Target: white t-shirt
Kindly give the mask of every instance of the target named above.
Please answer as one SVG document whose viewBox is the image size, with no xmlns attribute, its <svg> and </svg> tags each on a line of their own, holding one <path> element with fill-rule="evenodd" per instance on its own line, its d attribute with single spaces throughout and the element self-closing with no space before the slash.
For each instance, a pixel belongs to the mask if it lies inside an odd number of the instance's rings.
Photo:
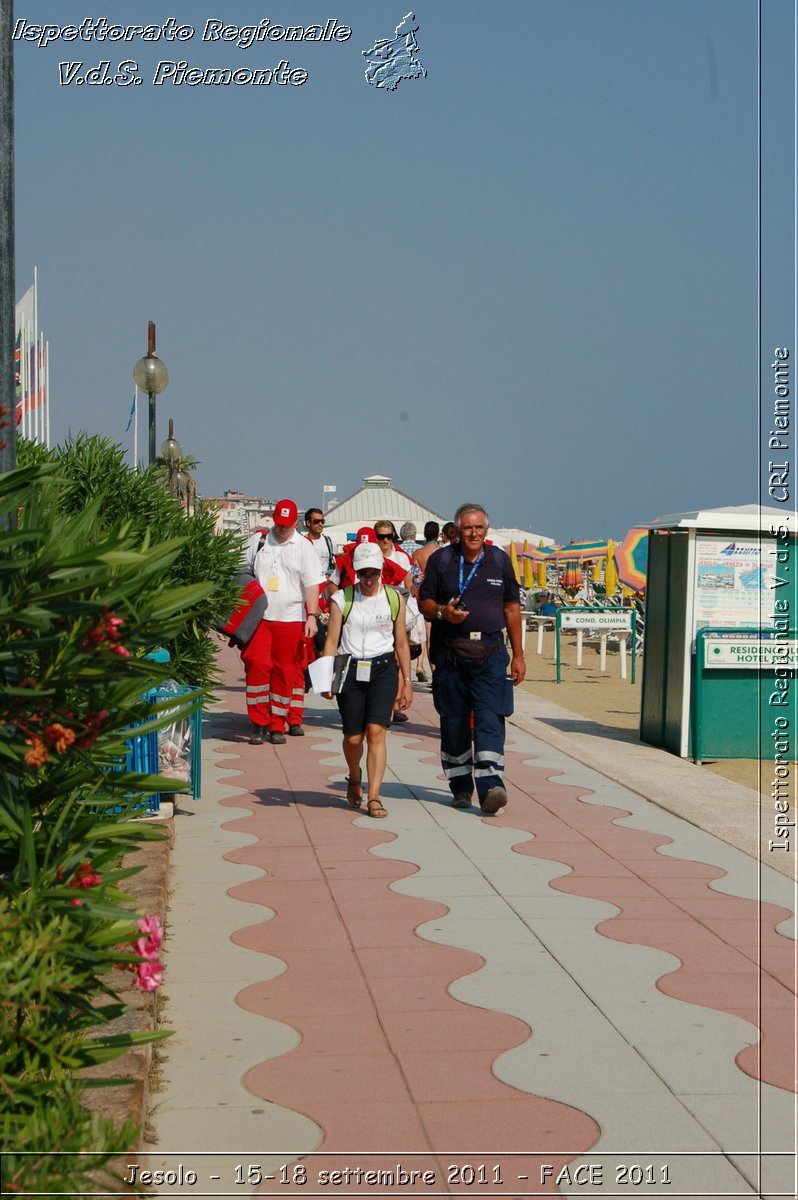
<svg viewBox="0 0 798 1200">
<path fill-rule="evenodd" d="M 323 585 L 326 581 L 321 571 L 317 554 L 305 537 L 295 531 L 286 542 L 278 542 L 270 532 L 261 550 L 255 556 L 253 568 L 255 576 L 266 594 L 269 603 L 263 619 L 278 622 L 305 622 L 304 600 L 307 588 L 315 584 Z"/>
<path fill-rule="evenodd" d="M 392 652 L 394 648 L 394 633 L 389 601 L 382 585 L 374 597 L 363 597 L 356 586 L 354 590 L 353 603 L 348 616 L 343 625 L 338 652 L 352 655 L 361 659 L 371 659 Z M 346 597 L 344 589 L 333 594 L 331 600 L 343 612 Z"/>
<path fill-rule="evenodd" d="M 326 578 L 330 570 L 330 563 L 334 568 L 335 560 L 334 548 L 331 556 L 327 535 L 322 534 L 317 540 L 304 535 L 319 557 L 320 565 L 323 574 Z"/>
</svg>

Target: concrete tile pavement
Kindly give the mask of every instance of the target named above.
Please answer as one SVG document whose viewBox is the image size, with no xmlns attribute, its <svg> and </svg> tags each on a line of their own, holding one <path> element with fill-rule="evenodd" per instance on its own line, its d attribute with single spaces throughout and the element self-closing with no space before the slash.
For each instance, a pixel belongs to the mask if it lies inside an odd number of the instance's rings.
<svg viewBox="0 0 798 1200">
<path fill-rule="evenodd" d="M 418 693 L 409 724 L 390 731 L 385 821 L 354 816 L 343 801 L 344 768 L 335 709 L 310 697 L 305 737 L 278 747 L 249 747 L 235 657 L 226 657 L 228 691 L 207 722 L 203 799 L 177 816 L 167 957 L 168 1018 L 175 1028 L 156 1112 L 152 1167 L 189 1160 L 201 1179 L 188 1194 L 311 1194 L 409 1194 L 400 1174 L 424 1163 L 435 1175 L 416 1195 L 629 1195 L 793 1195 L 795 1178 L 794 884 L 677 811 L 685 805 L 683 773 L 670 771 L 672 757 L 653 750 L 652 802 L 641 789 L 638 748 L 617 742 L 612 759 L 557 729 L 577 756 L 532 734 L 538 720 L 521 710 L 508 729 L 508 811 L 497 818 L 452 810 L 438 772 L 435 716 L 428 694 Z M 393 1170 L 395 1187 L 365 1180 L 365 1170 Z M 262 1183 L 237 1182 L 236 1166 L 258 1168 Z M 320 1172 L 347 1169 L 339 1184 L 320 1183 Z M 671 778 L 671 812 L 658 805 Z"/>
</svg>

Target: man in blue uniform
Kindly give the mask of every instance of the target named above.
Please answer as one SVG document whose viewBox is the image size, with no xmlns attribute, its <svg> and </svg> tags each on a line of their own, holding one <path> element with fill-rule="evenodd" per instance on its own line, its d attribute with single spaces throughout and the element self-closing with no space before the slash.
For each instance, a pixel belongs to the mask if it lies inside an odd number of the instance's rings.
<svg viewBox="0 0 798 1200">
<path fill-rule="evenodd" d="M 483 507 L 469 503 L 460 507 L 454 517 L 460 540 L 437 551 L 428 561 L 418 596 L 420 610 L 431 623 L 430 659 L 434 667 L 432 691 L 441 726 L 441 761 L 456 808 L 470 808 L 475 781 L 481 811 L 493 815 L 508 803 L 503 783 L 505 720 L 513 711 L 512 687 L 525 679 L 525 664 L 521 647 L 520 591 L 508 555 L 500 548 L 486 544 L 489 517 Z M 506 627 L 513 657 L 508 656 L 502 635 Z M 472 751 L 471 713 L 474 718 Z"/>
</svg>

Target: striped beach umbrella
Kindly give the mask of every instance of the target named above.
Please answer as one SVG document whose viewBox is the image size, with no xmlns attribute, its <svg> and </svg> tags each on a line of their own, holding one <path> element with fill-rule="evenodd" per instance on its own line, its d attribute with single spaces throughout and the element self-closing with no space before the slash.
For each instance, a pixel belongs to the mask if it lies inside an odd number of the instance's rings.
<svg viewBox="0 0 798 1200">
<path fill-rule="evenodd" d="M 620 581 L 628 587 L 638 592 L 643 591 L 646 585 L 648 545 L 648 530 L 644 528 L 634 528 L 629 530 L 623 540 L 615 549 L 614 555 Z"/>
</svg>

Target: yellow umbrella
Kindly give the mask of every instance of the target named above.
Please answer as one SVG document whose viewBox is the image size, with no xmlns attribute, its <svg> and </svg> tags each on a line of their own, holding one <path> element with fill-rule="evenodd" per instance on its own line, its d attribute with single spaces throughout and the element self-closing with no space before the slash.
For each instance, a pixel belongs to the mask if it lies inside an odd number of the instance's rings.
<svg viewBox="0 0 798 1200">
<path fill-rule="evenodd" d="M 597 559 L 594 563 L 591 573 L 591 580 L 594 584 L 601 582 L 603 564 L 601 559 Z"/>
<path fill-rule="evenodd" d="M 548 581 L 547 578 L 547 566 L 545 560 L 540 560 L 537 564 L 536 570 L 537 584 L 540 589 L 546 589 Z"/>
<path fill-rule="evenodd" d="M 607 556 L 604 567 L 605 593 L 608 597 L 614 595 L 617 589 L 618 583 L 618 572 L 614 554 L 615 543 L 609 539 L 608 544 Z"/>
<path fill-rule="evenodd" d="M 528 555 L 523 558 L 523 585 L 525 589 L 532 589 L 535 583 L 535 579 L 532 561 Z"/>
<path fill-rule="evenodd" d="M 510 546 L 510 557 L 516 581 L 520 584 L 521 580 L 521 577 L 519 565 L 517 551 L 515 542 L 513 541 Z"/>
</svg>

